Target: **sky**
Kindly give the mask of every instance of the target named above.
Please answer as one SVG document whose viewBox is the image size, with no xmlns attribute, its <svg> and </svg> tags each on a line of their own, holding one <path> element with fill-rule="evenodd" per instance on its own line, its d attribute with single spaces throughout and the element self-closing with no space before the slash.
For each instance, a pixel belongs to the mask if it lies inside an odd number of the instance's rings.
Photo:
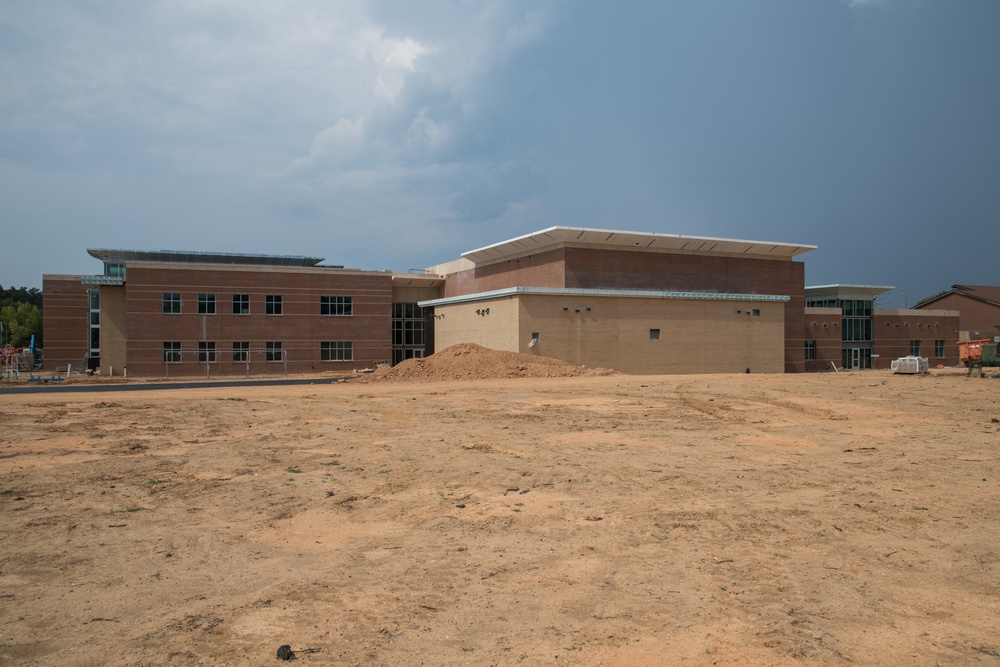
<svg viewBox="0 0 1000 667">
<path fill-rule="evenodd" d="M 1000 3 L 995 0 L 481 0 L 287 0 L 0 0 L 0 228 L 4 233 L 0 286 L 41 286 L 42 273 L 101 273 L 86 247 L 288 254 L 325 257 L 328 264 L 404 272 L 456 259 L 463 252 L 555 225 L 818 245 L 803 256 L 807 286 L 836 283 L 896 286 L 880 305 L 899 308 L 958 284 L 1000 284 L 996 259 L 1000 214 Z"/>
</svg>

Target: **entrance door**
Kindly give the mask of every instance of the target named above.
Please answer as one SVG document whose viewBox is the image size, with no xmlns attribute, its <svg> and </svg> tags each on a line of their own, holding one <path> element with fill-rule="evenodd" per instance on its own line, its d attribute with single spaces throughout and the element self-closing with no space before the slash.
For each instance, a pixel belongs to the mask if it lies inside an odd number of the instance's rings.
<svg viewBox="0 0 1000 667">
<path fill-rule="evenodd" d="M 842 349 L 842 365 L 844 369 L 851 370 L 858 370 L 864 368 L 865 352 L 862 348 L 856 347 L 851 347 Z"/>
<path fill-rule="evenodd" d="M 871 369 L 873 360 L 871 348 L 865 347 L 849 347 L 847 348 L 842 348 L 842 368 L 846 370 L 852 370 Z"/>
</svg>

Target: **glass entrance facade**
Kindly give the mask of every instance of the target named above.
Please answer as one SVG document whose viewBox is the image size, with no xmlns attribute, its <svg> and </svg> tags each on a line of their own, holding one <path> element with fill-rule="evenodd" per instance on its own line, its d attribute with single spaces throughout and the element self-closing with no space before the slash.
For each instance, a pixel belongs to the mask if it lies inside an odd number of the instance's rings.
<svg viewBox="0 0 1000 667">
<path fill-rule="evenodd" d="M 416 358 L 423 358 L 425 353 L 425 337 L 424 312 L 416 303 L 406 302 L 397 302 L 392 304 L 392 365 L 395 365 L 407 359 Z"/>
<path fill-rule="evenodd" d="M 842 367 L 846 369 L 872 369 L 873 339 L 873 299 L 824 298 L 822 299 L 807 299 L 806 307 L 840 308 L 842 313 L 841 329 L 842 339 Z"/>
</svg>

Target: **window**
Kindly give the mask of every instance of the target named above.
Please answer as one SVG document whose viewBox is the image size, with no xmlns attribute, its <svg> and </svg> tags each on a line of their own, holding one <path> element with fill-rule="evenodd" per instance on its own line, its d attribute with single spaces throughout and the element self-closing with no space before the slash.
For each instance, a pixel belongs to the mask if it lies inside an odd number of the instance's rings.
<svg viewBox="0 0 1000 667">
<path fill-rule="evenodd" d="M 265 361 L 270 362 L 278 362 L 282 361 L 282 342 L 265 342 Z"/>
<path fill-rule="evenodd" d="M 249 361 L 249 341 L 234 341 L 232 344 L 232 361 L 235 363 L 245 363 Z"/>
<path fill-rule="evenodd" d="M 173 342 L 163 342 L 163 361 L 166 363 L 180 363 L 181 359 L 181 343 L 177 341 Z"/>
<path fill-rule="evenodd" d="M 944 358 L 945 354 L 945 340 L 935 340 L 935 358 Z"/>
<path fill-rule="evenodd" d="M 320 347 L 321 361 L 353 361 L 353 343 L 349 341 L 336 341 L 334 342 L 321 342 Z"/>
<path fill-rule="evenodd" d="M 320 296 L 320 314 L 332 316 L 352 316 L 352 297 L 348 296 Z"/>
<path fill-rule="evenodd" d="M 910 356 L 920 356 L 920 348 L 921 340 L 910 340 Z"/>
<path fill-rule="evenodd" d="M 756 317 L 760 317 L 761 315 L 761 310 L 756 308 L 752 310 L 752 316 Z"/>
<path fill-rule="evenodd" d="M 214 363 L 216 360 L 216 349 L 215 342 L 201 341 L 198 344 L 198 359 L 199 363 Z"/>
<path fill-rule="evenodd" d="M 104 267 L 104 275 L 108 277 L 121 278 L 125 278 L 125 264 L 121 263 L 105 262 Z"/>
<path fill-rule="evenodd" d="M 198 314 L 216 314 L 216 307 L 215 294 L 198 294 Z"/>
<path fill-rule="evenodd" d="M 237 315 L 250 313 L 250 294 L 233 294 L 232 299 L 232 313 Z"/>
<path fill-rule="evenodd" d="M 424 346 L 424 333 L 423 322 L 420 320 L 395 320 L 392 324 L 393 345 L 418 346 Z"/>
<path fill-rule="evenodd" d="M 265 295 L 265 315 L 282 315 L 282 295 Z"/>
<path fill-rule="evenodd" d="M 849 299 L 842 302 L 842 311 L 844 316 L 851 317 L 872 317 L 872 300 L 851 300 Z"/>
<path fill-rule="evenodd" d="M 656 341 L 660 340 L 660 329 L 649 329 L 649 339 L 652 341 Z"/>
<path fill-rule="evenodd" d="M 181 314 L 181 297 L 180 293 L 174 293 L 162 293 L 162 313 L 167 314 Z"/>
<path fill-rule="evenodd" d="M 392 361 L 393 365 L 407 359 L 424 357 L 425 341 L 430 337 L 425 335 L 425 316 L 432 314 L 432 311 L 426 311 L 414 302 L 393 302 L 392 307 Z M 343 304 L 349 316 L 352 312 L 351 297 L 339 297 L 347 301 Z"/>
<path fill-rule="evenodd" d="M 414 303 L 401 303 L 393 303 L 392 336 L 392 342 L 394 346 L 413 346 L 424 347 L 424 331 L 423 310 Z"/>
<path fill-rule="evenodd" d="M 100 358 L 100 295 L 99 288 L 89 291 L 90 316 L 89 335 L 89 353 L 91 362 Z"/>
<path fill-rule="evenodd" d="M 842 341 L 859 341 L 866 342 L 872 340 L 872 320 L 868 318 L 850 317 L 846 317 L 842 319 Z"/>
<path fill-rule="evenodd" d="M 805 340 L 805 361 L 816 361 L 816 340 Z"/>
<path fill-rule="evenodd" d="M 806 301 L 806 306 L 809 307 L 836 308 L 840 308 L 841 306 L 836 299 L 812 299 Z"/>
</svg>

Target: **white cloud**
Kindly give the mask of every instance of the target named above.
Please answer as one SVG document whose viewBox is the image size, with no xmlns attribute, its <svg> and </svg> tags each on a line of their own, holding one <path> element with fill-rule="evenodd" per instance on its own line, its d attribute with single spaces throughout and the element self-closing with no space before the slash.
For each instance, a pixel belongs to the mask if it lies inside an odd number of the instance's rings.
<svg viewBox="0 0 1000 667">
<path fill-rule="evenodd" d="M 296 159 L 286 171 L 284 175 L 293 176 L 320 167 L 336 167 L 343 168 L 352 165 L 358 157 L 363 145 L 364 119 L 343 119 L 316 135 L 312 143 L 308 156 Z"/>
<path fill-rule="evenodd" d="M 480 94 L 489 91 L 491 75 L 519 52 L 544 39 L 553 12 L 527 8 L 518 3 L 496 2 L 492 4 L 455 7 L 465 14 L 449 23 L 428 22 L 418 25 L 408 24 L 409 32 L 395 25 L 368 21 L 355 39 L 364 47 L 351 52 L 356 64 L 372 78 L 369 90 L 355 89 L 357 113 L 332 117 L 328 126 L 315 132 L 308 154 L 297 157 L 279 174 L 282 182 L 298 179 L 310 184 L 350 184 L 378 182 L 383 195 L 390 198 L 412 190 L 416 182 L 427 197 L 434 199 L 438 216 L 455 214 L 440 210 L 441 201 L 452 201 L 460 212 L 479 219 L 488 212 L 499 212 L 533 192 L 520 181 L 532 168 L 511 162 L 511 156 L 492 152 L 496 148 L 475 149 L 482 133 Z M 487 200 L 483 207 L 472 203 L 477 196 Z"/>
<path fill-rule="evenodd" d="M 431 50 L 429 48 L 411 39 L 407 38 L 402 40 L 383 40 L 378 46 L 383 50 L 387 50 L 388 54 L 381 58 L 380 68 L 375 87 L 376 95 L 392 101 L 398 96 L 404 84 L 406 74 L 415 70 L 414 63 L 419 56 Z"/>
</svg>

